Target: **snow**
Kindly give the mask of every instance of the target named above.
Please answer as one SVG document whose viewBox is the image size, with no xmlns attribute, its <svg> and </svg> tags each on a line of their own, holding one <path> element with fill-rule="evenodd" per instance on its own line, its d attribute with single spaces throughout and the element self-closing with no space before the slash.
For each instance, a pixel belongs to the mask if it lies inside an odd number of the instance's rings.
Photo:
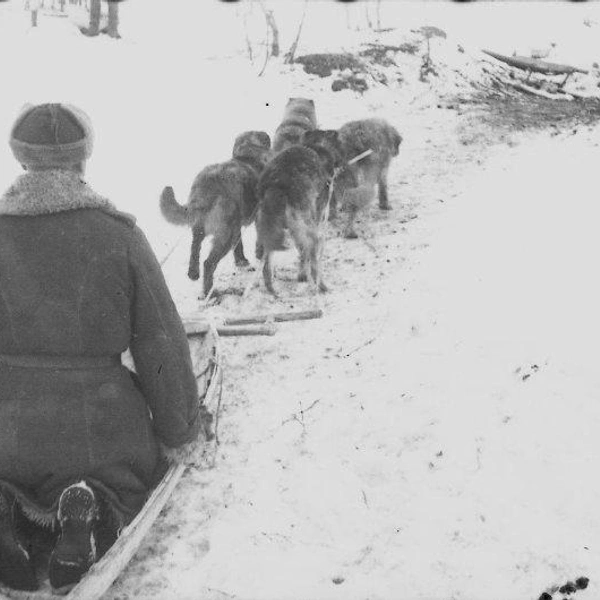
<svg viewBox="0 0 600 600">
<path fill-rule="evenodd" d="M 462 90 L 481 73 L 480 48 L 524 55 L 555 42 L 550 59 L 590 67 L 600 56 L 599 5 L 551 3 L 382 3 L 382 23 L 400 29 L 379 35 L 347 29 L 344 9 L 331 2 L 310 3 L 299 52 L 351 50 L 369 39 L 394 44 L 417 39 L 411 29 L 433 24 L 447 31 L 448 39 L 432 41 L 432 58 L 442 74 L 430 84 L 418 81 L 419 56 L 404 56 L 402 85 L 372 88 L 362 97 L 348 91 L 332 94 L 329 82 L 272 60 L 261 79 L 263 18 L 257 5 L 248 16 L 248 31 L 259 55 L 253 65 L 245 57 L 243 8 L 185 0 L 172 0 L 168 14 L 159 0 L 130 0 L 122 5 L 121 40 L 82 37 L 71 20 L 40 16 L 40 27 L 33 32 L 19 3 L 0 3 L 0 48 L 6 57 L 0 106 L 0 136 L 7 138 L 12 121 L 22 103 L 59 99 L 83 106 L 97 127 L 96 148 L 88 166 L 88 181 L 124 210 L 134 213 L 161 259 L 177 243 L 163 270 L 180 310 L 216 320 L 225 315 L 322 306 L 322 320 L 282 324 L 274 337 L 224 339 L 225 383 L 217 467 L 209 471 L 188 470 L 178 490 L 137 555 L 105 597 L 114 598 L 281 600 L 292 599 L 430 599 L 481 600 L 537 598 L 543 590 L 583 575 L 591 578 L 589 590 L 576 593 L 581 599 L 598 597 L 600 485 L 595 475 L 599 455 L 600 381 L 595 361 L 600 330 L 596 258 L 600 253 L 596 167 L 600 162 L 600 129 L 579 127 L 576 134 L 498 132 L 459 112 L 436 108 L 440 97 Z M 378 114 L 396 125 L 405 139 L 390 172 L 391 213 L 373 210 L 359 225 L 362 240 L 345 241 L 332 226 L 326 250 L 325 274 L 333 292 L 320 299 L 294 280 L 297 259 L 293 251 L 279 255 L 276 283 L 284 298 L 275 302 L 258 286 L 246 300 L 228 295 L 219 306 L 205 309 L 198 284 L 185 278 L 190 232 L 165 224 L 157 211 L 161 187 L 171 183 L 182 202 L 199 168 L 228 158 L 234 136 L 246 129 L 274 131 L 289 95 L 314 97 L 321 125 L 334 128 L 351 119 Z M 274 4 L 284 50 L 294 37 L 303 3 Z M 235 270 L 228 256 L 216 271 L 218 287 L 244 287 L 256 273 Z M 0 187 L 6 188 L 20 171 L 6 146 L 0 146 Z M 253 227 L 244 230 L 246 253 L 252 261 Z M 592 73 L 577 84 L 597 88 L 598 76 Z"/>
</svg>

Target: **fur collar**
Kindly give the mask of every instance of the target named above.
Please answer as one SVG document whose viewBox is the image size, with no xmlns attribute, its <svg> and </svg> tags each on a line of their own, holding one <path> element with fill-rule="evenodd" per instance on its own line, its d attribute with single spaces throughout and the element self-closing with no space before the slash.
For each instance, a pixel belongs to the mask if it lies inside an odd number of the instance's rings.
<svg viewBox="0 0 600 600">
<path fill-rule="evenodd" d="M 16 180 L 0 198 L 0 215 L 11 215 L 26 216 L 46 214 L 84 208 L 96 208 L 115 215 L 121 214 L 111 202 L 94 191 L 83 181 L 78 173 L 67 170 L 52 169 L 40 171 L 29 171 L 19 176 Z"/>
</svg>

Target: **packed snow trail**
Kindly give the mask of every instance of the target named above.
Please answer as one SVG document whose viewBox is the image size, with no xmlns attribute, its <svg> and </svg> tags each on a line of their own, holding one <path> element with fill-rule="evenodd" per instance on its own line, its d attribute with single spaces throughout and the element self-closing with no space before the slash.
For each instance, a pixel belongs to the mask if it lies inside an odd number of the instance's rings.
<svg viewBox="0 0 600 600">
<path fill-rule="evenodd" d="M 598 561 L 600 483 L 593 477 L 600 449 L 596 433 L 600 420 L 600 380 L 595 363 L 599 323 L 600 290 L 594 276 L 600 241 L 595 232 L 598 211 L 594 173 L 600 158 L 597 131 L 572 137 L 539 135 L 513 147 L 495 146 L 489 161 L 476 165 L 477 148 L 458 158 L 450 144 L 437 150 L 452 154 L 454 164 L 444 177 L 424 176 L 415 187 L 428 197 L 406 231 L 389 234 L 401 210 L 371 225 L 382 235 L 371 240 L 379 254 L 365 268 L 359 261 L 366 250 L 345 240 L 332 239 L 327 253 L 340 272 L 322 320 L 282 326 L 275 338 L 228 342 L 226 401 L 231 402 L 223 418 L 222 451 L 217 471 L 191 474 L 157 534 L 164 549 L 142 554 L 114 590 L 114 599 L 137 593 L 149 598 L 332 599 L 452 598 L 469 600 L 537 598 L 544 589 L 583 576 L 591 577 L 590 590 L 578 592 L 582 599 L 598 593 L 593 567 Z M 391 185 L 399 196 L 399 176 L 417 179 L 418 154 L 417 148 L 392 170 Z M 397 244 L 386 256 L 379 253 L 392 240 Z"/>
<path fill-rule="evenodd" d="M 0 40 L 7 56 L 0 125 L 6 135 L 20 104 L 58 98 L 86 107 L 95 122 L 99 138 L 89 169 L 90 182 L 123 209 L 134 212 L 161 258 L 181 233 L 160 220 L 156 199 L 163 186 L 172 183 L 183 198 L 201 166 L 228 158 L 234 136 L 248 127 L 274 131 L 288 95 L 315 97 L 323 126 L 338 127 L 347 120 L 383 113 L 406 137 L 390 173 L 391 214 L 373 211 L 363 239 L 352 242 L 331 237 L 324 266 L 333 290 L 324 300 L 325 317 L 318 321 L 283 324 L 274 338 L 224 340 L 226 371 L 220 452 L 215 471 L 188 471 L 173 500 L 107 598 L 218 600 L 440 599 L 482 600 L 538 598 L 543 589 L 583 575 L 591 578 L 590 589 L 576 594 L 577 600 L 599 597 L 596 566 L 599 562 L 598 402 L 596 256 L 598 135 L 515 137 L 516 147 L 488 147 L 496 138 L 476 122 L 468 123 L 463 140 L 452 125 L 459 119 L 455 110 L 435 110 L 439 94 L 452 92 L 453 79 L 422 84 L 406 56 L 401 86 L 372 88 L 365 96 L 331 92 L 330 83 L 272 64 L 260 80 L 244 56 L 219 61 L 202 60 L 215 39 L 197 32 L 197 20 L 183 10 L 176 15 L 188 25 L 156 45 L 156 29 L 149 27 L 147 1 L 123 5 L 123 40 L 88 39 L 59 19 L 45 20 L 37 32 L 29 31 L 20 9 L 5 20 L 11 3 L 3 3 Z M 597 56 L 598 30 L 582 24 L 589 6 L 546 9 L 533 2 L 524 17 L 523 6 L 475 7 L 484 21 L 454 13 L 454 22 L 444 23 L 435 2 L 401 26 L 435 24 L 455 33 L 435 55 L 462 70 L 455 43 L 463 44 L 468 53 L 485 44 L 505 53 L 527 51 L 528 44 L 558 41 L 562 59 L 579 64 Z M 166 264 L 166 275 L 180 308 L 200 310 L 197 285 L 186 280 L 189 243 L 186 238 Z M 305 308 L 312 300 L 295 281 L 295 254 L 280 257 L 287 308 Z M 226 296 L 220 309 L 224 314 L 284 309 L 256 289 L 246 305 Z M 307 51 L 339 49 L 345 38 L 330 35 L 332 21 L 315 15 L 328 30 L 303 33 Z M 1 179 L 5 188 L 20 171 L 6 144 L 0 147 Z M 141 11 L 128 22 L 146 41 L 128 35 L 126 5 Z M 227 45 L 221 29 L 208 17 L 202 25 Z M 132 92 L 107 96 L 107 85 Z M 346 38 L 355 44 L 368 39 L 364 32 Z M 155 0 L 154 16 L 162 18 L 162 4 Z M 74 71 L 73 56 L 86 68 Z M 475 66 L 468 63 L 462 73 L 473 74 Z M 396 44 L 404 33 L 391 31 Z M 218 283 L 228 283 L 224 269 Z M 248 273 L 235 276 L 245 284 Z"/>
</svg>

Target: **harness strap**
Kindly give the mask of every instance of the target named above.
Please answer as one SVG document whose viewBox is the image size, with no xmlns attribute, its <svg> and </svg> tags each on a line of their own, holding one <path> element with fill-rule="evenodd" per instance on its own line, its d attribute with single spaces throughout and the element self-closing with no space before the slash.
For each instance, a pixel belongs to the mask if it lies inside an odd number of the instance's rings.
<svg viewBox="0 0 600 600">
<path fill-rule="evenodd" d="M 0 354 L 0 365 L 36 369 L 53 369 L 68 370 L 106 368 L 122 365 L 120 355 L 92 357 L 82 356 L 62 356 L 40 355 L 16 355 Z"/>
</svg>

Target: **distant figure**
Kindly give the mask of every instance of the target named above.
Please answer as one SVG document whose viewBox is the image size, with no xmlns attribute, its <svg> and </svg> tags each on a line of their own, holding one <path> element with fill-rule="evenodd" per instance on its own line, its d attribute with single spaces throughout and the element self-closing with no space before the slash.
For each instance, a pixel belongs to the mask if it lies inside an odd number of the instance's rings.
<svg viewBox="0 0 600 600">
<path fill-rule="evenodd" d="M 26 170 L 0 198 L 0 580 L 12 588 L 32 590 L 38 587 L 32 561 L 41 532 L 31 525 L 40 526 L 50 540 L 49 580 L 54 588 L 71 587 L 108 548 L 143 506 L 149 493 L 167 470 L 160 442 L 173 449 L 196 439 L 198 430 L 198 395 L 186 334 L 154 254 L 134 218 L 119 211 L 83 181 L 86 162 L 92 152 L 93 132 L 87 116 L 75 108 L 60 103 L 26 107 L 13 126 L 9 143 L 14 155 Z M 120 355 L 129 347 L 137 369 L 136 377 L 121 364 Z"/>
<path fill-rule="evenodd" d="M 42 5 L 43 6 L 42 0 L 27 0 L 26 4 L 25 6 L 26 10 L 30 10 L 31 14 L 31 23 L 32 27 L 37 27 L 38 19 L 38 12 Z"/>
</svg>

